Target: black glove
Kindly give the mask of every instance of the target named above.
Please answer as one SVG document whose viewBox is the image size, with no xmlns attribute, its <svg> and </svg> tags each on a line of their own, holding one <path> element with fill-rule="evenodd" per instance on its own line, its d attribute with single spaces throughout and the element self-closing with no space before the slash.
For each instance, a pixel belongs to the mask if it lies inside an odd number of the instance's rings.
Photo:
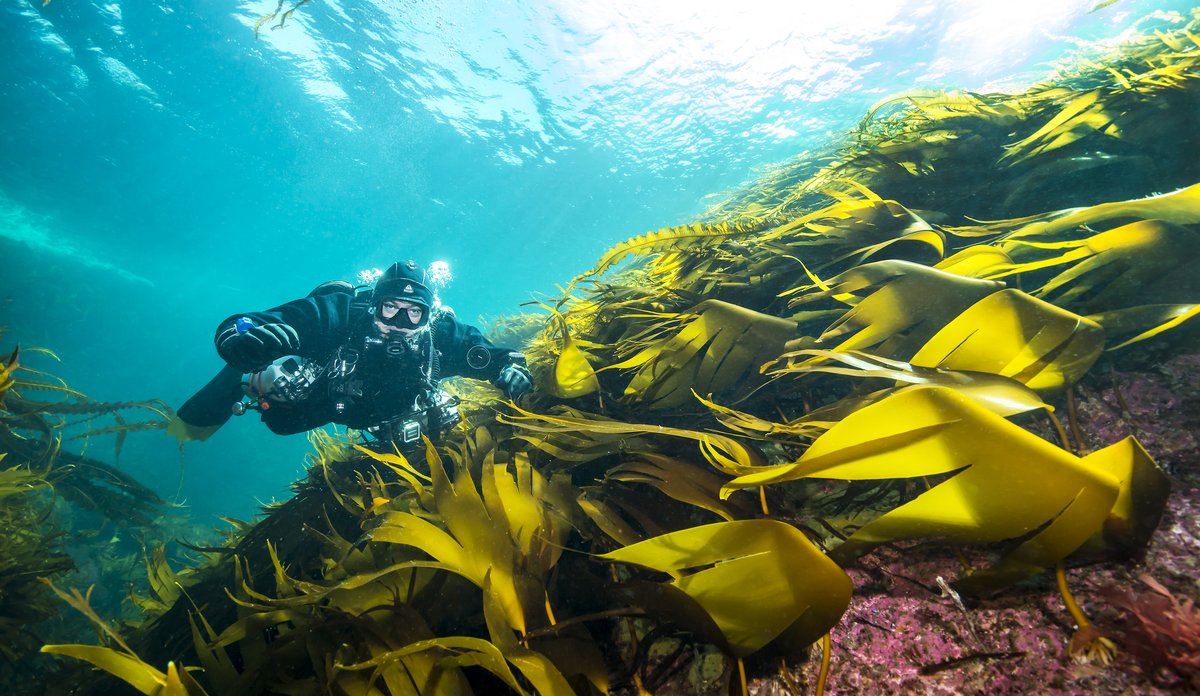
<svg viewBox="0 0 1200 696">
<path fill-rule="evenodd" d="M 499 375 L 494 382 L 496 386 L 503 390 L 510 400 L 515 400 L 533 389 L 533 380 L 528 370 L 523 365 L 511 364 L 501 370 Z"/>
<path fill-rule="evenodd" d="M 235 326 L 230 326 L 220 332 L 216 339 L 216 348 L 220 357 L 233 367 L 247 373 L 260 369 L 279 357 L 294 354 L 299 350 L 300 343 L 298 334 L 292 326 L 281 323 L 271 323 L 258 326 L 254 326 L 239 334 Z"/>
</svg>

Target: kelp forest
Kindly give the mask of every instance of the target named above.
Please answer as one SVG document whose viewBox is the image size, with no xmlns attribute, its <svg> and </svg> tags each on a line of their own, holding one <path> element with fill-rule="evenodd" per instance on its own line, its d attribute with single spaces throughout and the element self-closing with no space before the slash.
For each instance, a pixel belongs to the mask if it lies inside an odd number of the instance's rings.
<svg viewBox="0 0 1200 696">
<path fill-rule="evenodd" d="M 465 419 L 445 440 L 411 457 L 360 447 L 350 431 L 315 431 L 307 476 L 255 522 L 234 522 L 211 546 L 174 538 L 157 510 L 171 506 L 121 473 L 114 460 L 124 436 L 154 437 L 172 414 L 163 404 L 96 403 L 23 362 L 29 349 L 12 350 L 3 367 L 3 554 L 0 558 L 0 631 L 8 693 L 279 694 L 742 694 L 1071 692 L 1151 693 L 1200 686 L 1200 610 L 1196 609 L 1200 495 L 1200 319 L 1200 13 L 1162 18 L 1139 38 L 1087 49 L 1021 93 L 913 92 L 885 98 L 826 150 L 803 153 L 717 200 L 698 221 L 630 238 L 524 314 L 493 321 L 500 342 L 524 345 L 538 389 L 514 404 L 482 382 L 453 382 Z M 67 539 L 113 555 L 104 574 L 72 571 Z M 88 510 L 96 530 L 90 538 L 63 527 L 63 506 Z M 118 592 L 137 574 L 139 590 L 124 604 Z M 89 441 L 89 456 L 68 453 Z"/>
</svg>

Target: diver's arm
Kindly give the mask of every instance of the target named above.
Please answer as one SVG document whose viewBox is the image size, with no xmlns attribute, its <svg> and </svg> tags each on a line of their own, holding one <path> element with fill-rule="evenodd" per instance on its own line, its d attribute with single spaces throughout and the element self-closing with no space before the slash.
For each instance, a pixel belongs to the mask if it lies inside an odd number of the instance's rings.
<svg viewBox="0 0 1200 696">
<path fill-rule="evenodd" d="M 441 353 L 441 371 L 444 376 L 463 376 L 482 380 L 495 381 L 506 367 L 515 364 L 524 365 L 524 356 L 518 351 L 493 345 L 476 327 L 460 322 L 451 314 L 444 314 L 438 318 L 435 328 L 435 345 Z"/>
<path fill-rule="evenodd" d="M 219 354 L 233 367 L 244 370 L 252 370 L 285 355 L 296 355 L 307 358 L 320 358 L 325 356 L 345 338 L 350 320 L 350 296 L 343 294 L 331 294 L 295 300 L 265 311 L 233 314 L 218 325 L 215 335 L 215 342 Z M 249 332 L 245 324 L 241 332 L 237 327 L 238 319 L 248 319 Z"/>
</svg>

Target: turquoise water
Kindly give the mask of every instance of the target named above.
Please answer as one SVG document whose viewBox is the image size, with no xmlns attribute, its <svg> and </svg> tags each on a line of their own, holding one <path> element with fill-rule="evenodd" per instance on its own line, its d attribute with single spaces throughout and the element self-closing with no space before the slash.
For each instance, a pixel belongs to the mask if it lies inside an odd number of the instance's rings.
<svg viewBox="0 0 1200 696">
<path fill-rule="evenodd" d="M 443 297 L 463 318 L 509 314 L 590 266 L 602 251 L 629 236 L 690 220 L 761 167 L 831 141 L 883 96 L 911 89 L 1017 90 L 1037 80 L 1082 42 L 1117 37 L 1147 13 L 1186 9 L 1190 3 L 1123 1 L 1091 13 L 1095 0 L 1053 2 L 611 3 L 309 2 L 284 22 L 252 27 L 276 2 L 198 3 L 8 0 L 0 5 L 0 324 L 8 327 L 4 343 L 52 347 L 64 361 L 50 369 L 101 402 L 161 398 L 178 406 L 220 366 L 210 341 L 216 322 L 235 311 L 262 309 L 304 294 L 317 283 L 406 258 L 448 261 L 456 278 Z M 189 445 L 183 479 L 174 442 L 154 432 L 129 439 L 121 465 L 168 497 L 178 489 L 197 515 L 250 515 L 258 501 L 280 496 L 303 469 L 304 437 L 277 438 L 251 418 L 236 419 L 208 442 Z M 112 448 L 94 441 L 92 454 L 103 458 Z"/>
</svg>

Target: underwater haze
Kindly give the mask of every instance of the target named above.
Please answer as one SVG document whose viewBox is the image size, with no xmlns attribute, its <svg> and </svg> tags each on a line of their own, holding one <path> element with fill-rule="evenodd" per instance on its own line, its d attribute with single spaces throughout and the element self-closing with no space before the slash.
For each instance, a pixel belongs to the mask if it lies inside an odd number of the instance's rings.
<svg viewBox="0 0 1200 696">
<path fill-rule="evenodd" d="M 691 221 L 762 167 L 824 145 L 855 125 L 872 104 L 889 95 L 916 89 L 990 91 L 1027 88 L 1083 44 L 1117 38 L 1150 13 L 1183 10 L 1191 3 L 1098 0 L 758 2 L 505 2 L 286 0 L 272 20 L 278 2 L 158 2 L 5 0 L 0 6 L 0 318 L 6 345 L 42 346 L 59 354 L 54 372 L 95 400 L 111 402 L 160 398 L 177 407 L 221 366 L 211 344 L 216 323 L 235 312 L 260 310 L 303 295 L 316 285 L 404 259 L 448 262 L 455 279 L 442 296 L 467 321 L 528 311 L 521 304 L 555 291 L 616 243 L 649 230 Z M 304 436 L 277 437 L 251 417 L 236 419 L 208 441 L 188 445 L 184 469 L 173 440 L 155 433 L 129 439 L 121 465 L 165 496 L 184 499 L 198 516 L 247 516 L 303 474 Z M 107 458 L 106 444 L 93 442 L 95 456 Z"/>
</svg>

